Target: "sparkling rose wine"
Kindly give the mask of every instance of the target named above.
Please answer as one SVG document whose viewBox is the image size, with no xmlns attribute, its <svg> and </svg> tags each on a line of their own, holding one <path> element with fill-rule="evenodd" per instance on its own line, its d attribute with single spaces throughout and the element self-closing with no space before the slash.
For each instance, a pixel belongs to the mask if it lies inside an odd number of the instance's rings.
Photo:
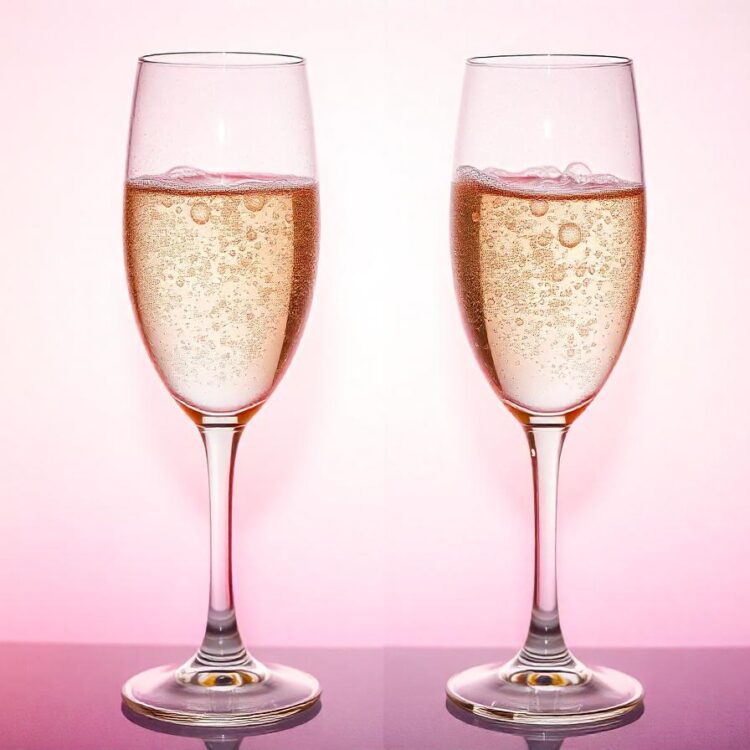
<svg viewBox="0 0 750 750">
<path fill-rule="evenodd" d="M 175 398 L 190 409 L 203 413 L 239 413 L 264 401 L 283 372 L 299 338 L 311 298 L 317 259 L 318 227 L 318 187 L 312 180 L 268 175 L 216 175 L 180 167 L 162 175 L 131 180 L 126 185 L 124 225 L 127 269 L 131 295 L 143 338 L 158 371 Z"/>
<path fill-rule="evenodd" d="M 453 184 L 452 227 L 454 275 L 465 324 L 478 359 L 494 388 L 513 410 L 522 414 L 563 414 L 580 411 L 600 389 L 615 364 L 631 324 L 641 281 L 645 235 L 644 188 L 609 175 L 593 175 L 583 165 L 573 164 L 563 173 L 553 168 L 534 168 L 521 173 L 460 167 Z"/>
</svg>

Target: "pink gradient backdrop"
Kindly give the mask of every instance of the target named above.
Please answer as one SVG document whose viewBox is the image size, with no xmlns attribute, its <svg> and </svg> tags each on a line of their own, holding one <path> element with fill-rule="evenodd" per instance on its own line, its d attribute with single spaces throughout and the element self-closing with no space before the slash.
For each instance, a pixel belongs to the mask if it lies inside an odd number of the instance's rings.
<svg viewBox="0 0 750 750">
<path fill-rule="evenodd" d="M 461 330 L 450 277 L 447 224 L 451 154 L 465 56 L 531 50 L 604 52 L 634 56 L 641 106 L 649 206 L 648 260 L 641 304 L 630 341 L 611 381 L 568 438 L 562 471 L 561 590 L 564 623 L 570 642 L 591 645 L 750 644 L 750 597 L 744 553 L 750 528 L 743 401 L 746 391 L 749 254 L 745 237 L 750 6 L 738 2 L 631 3 L 490 1 L 414 2 L 133 0 L 109 4 L 75 1 L 17 3 L 6 9 L 1 27 L 4 159 L 0 191 L 4 254 L 1 386 L 5 395 L 0 479 L 4 503 L 0 535 L 1 639 L 119 642 L 198 642 L 207 598 L 207 515 L 202 451 L 196 431 L 165 393 L 141 348 L 127 298 L 121 257 L 120 206 L 130 99 L 137 54 L 174 49 L 251 49 L 307 55 L 317 129 L 324 224 L 317 296 L 299 354 L 274 397 L 251 425 L 240 448 L 237 483 L 237 599 L 246 637 L 256 644 L 519 644 L 528 618 L 531 568 L 530 473 L 522 433 L 485 385 Z"/>
</svg>

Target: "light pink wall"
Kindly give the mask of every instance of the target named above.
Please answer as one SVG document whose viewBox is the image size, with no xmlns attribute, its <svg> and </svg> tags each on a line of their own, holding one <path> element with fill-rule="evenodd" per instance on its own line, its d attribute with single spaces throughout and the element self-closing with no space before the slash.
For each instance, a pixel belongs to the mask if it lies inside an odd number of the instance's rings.
<svg viewBox="0 0 750 750">
<path fill-rule="evenodd" d="M 1 24 L 4 165 L 0 191 L 4 259 L 1 385 L 5 394 L 0 480 L 5 511 L 0 529 L 0 639 L 195 643 L 201 632 L 207 586 L 205 480 L 199 436 L 164 391 L 141 348 L 129 308 L 121 259 L 120 200 L 131 90 L 137 54 L 174 49 L 220 48 L 292 52 L 308 56 L 316 120 L 324 221 L 319 282 L 309 326 L 289 374 L 242 439 L 237 476 L 237 599 L 247 639 L 264 644 L 513 644 L 523 636 L 530 596 L 531 540 L 530 476 L 523 435 L 484 382 L 465 342 L 452 294 L 447 241 L 448 183 L 463 60 L 469 54 L 530 51 L 584 51 L 634 56 L 641 108 L 649 204 L 648 257 L 644 290 L 631 340 L 608 386 L 568 437 L 562 472 L 561 585 L 564 624 L 571 642 L 590 644 L 750 644 L 750 594 L 744 556 L 749 530 L 745 413 L 750 256 L 745 236 L 750 7 L 740 2 L 532 2 L 357 2 L 141 0 L 109 4 L 16 2 Z"/>
</svg>

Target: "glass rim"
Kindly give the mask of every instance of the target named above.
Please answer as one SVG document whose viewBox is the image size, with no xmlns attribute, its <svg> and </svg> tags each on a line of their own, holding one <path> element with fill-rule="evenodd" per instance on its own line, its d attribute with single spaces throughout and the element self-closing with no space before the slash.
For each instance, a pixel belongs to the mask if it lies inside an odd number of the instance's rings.
<svg viewBox="0 0 750 750">
<path fill-rule="evenodd" d="M 140 64 L 165 65 L 189 67 L 216 68 L 265 68 L 301 65 L 305 65 L 305 58 L 300 56 L 282 53 L 242 51 L 227 51 L 216 50 L 212 51 L 196 51 L 151 53 L 137 57 Z"/>
<path fill-rule="evenodd" d="M 476 56 L 471 57 L 466 60 L 468 66 L 538 69 L 590 68 L 632 66 L 632 59 L 624 56 L 580 53 L 523 53 L 521 54 L 507 54 Z"/>
</svg>

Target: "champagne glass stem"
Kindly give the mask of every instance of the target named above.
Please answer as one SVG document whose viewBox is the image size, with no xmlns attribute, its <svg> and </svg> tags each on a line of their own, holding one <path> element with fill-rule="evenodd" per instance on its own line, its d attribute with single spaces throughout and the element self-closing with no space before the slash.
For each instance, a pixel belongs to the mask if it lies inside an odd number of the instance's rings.
<svg viewBox="0 0 750 750">
<path fill-rule="evenodd" d="M 560 456 L 568 426 L 529 426 L 525 428 L 530 449 L 533 470 L 535 521 L 535 572 L 533 606 L 529 631 L 525 645 L 519 657 L 521 661 L 531 666 L 564 666 L 570 664 L 573 660 L 566 646 L 561 630 L 558 610 L 556 566 L 557 491 Z"/>
<path fill-rule="evenodd" d="M 232 583 L 232 498 L 233 476 L 236 450 L 244 427 L 235 425 L 201 426 L 200 430 L 206 452 L 209 481 L 210 513 L 210 593 L 206 632 L 197 659 L 206 664 L 224 666 L 245 661 L 247 654 L 239 633 L 234 607 Z"/>
</svg>

